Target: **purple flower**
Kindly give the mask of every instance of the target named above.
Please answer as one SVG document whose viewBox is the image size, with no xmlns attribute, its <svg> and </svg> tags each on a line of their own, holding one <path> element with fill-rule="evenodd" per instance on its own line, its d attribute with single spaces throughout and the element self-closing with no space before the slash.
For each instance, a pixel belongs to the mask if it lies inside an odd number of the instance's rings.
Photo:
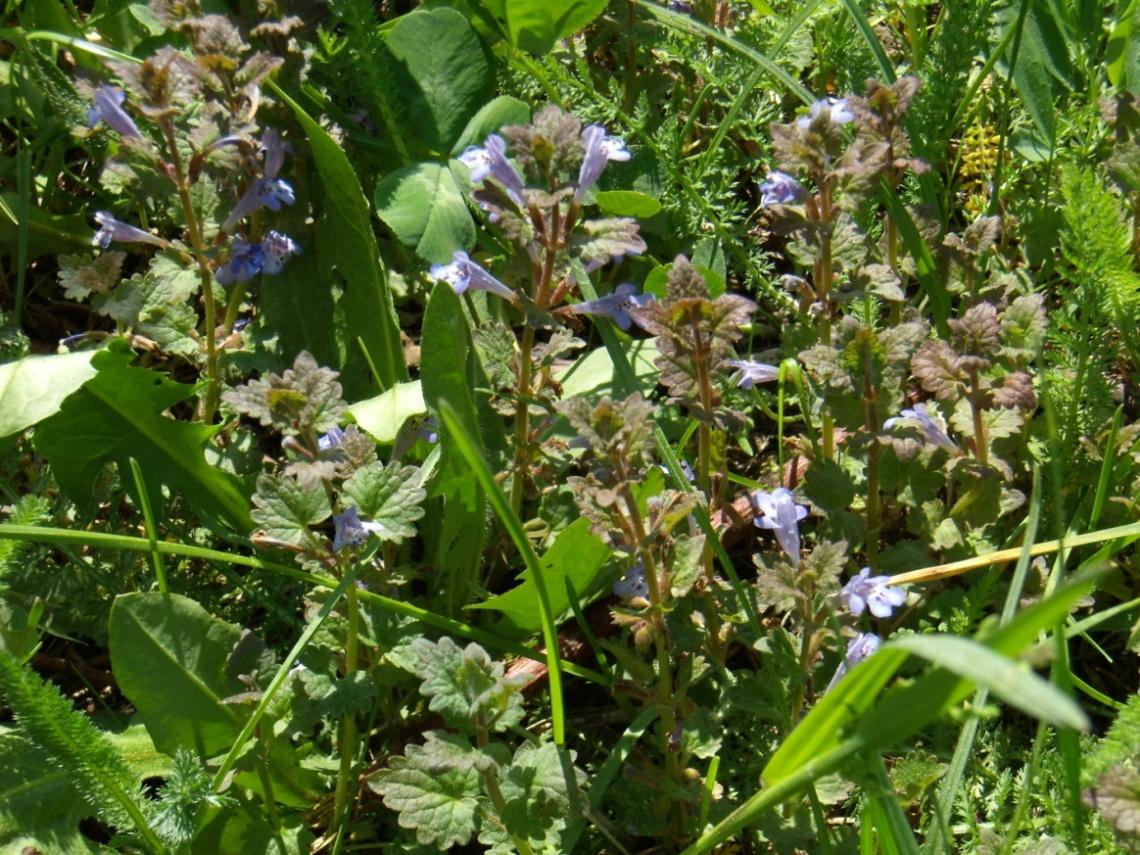
<svg viewBox="0 0 1140 855">
<path fill-rule="evenodd" d="M 748 360 L 727 360 L 725 364 L 737 370 L 734 376 L 735 381 L 740 388 L 750 389 L 757 383 L 764 383 L 776 381 L 779 376 L 779 367 Z"/>
<path fill-rule="evenodd" d="M 434 264 L 430 269 L 430 275 L 437 281 L 447 282 L 457 294 L 462 294 L 469 288 L 486 291 L 513 302 L 517 299 L 515 292 L 470 259 L 466 252 L 458 250 L 453 253 L 453 261 L 448 264 Z"/>
<path fill-rule="evenodd" d="M 339 552 L 345 545 L 360 545 L 366 541 L 370 532 L 381 536 L 387 532 L 386 528 L 380 523 L 360 519 L 355 506 L 350 506 L 346 511 L 334 516 L 334 523 L 335 529 L 333 547 L 333 552 Z"/>
<path fill-rule="evenodd" d="M 264 177 L 268 179 L 275 179 L 283 166 L 285 155 L 290 149 L 287 143 L 282 140 L 275 128 L 268 128 L 263 132 L 260 149 L 264 159 Z"/>
<path fill-rule="evenodd" d="M 603 125 L 595 124 L 583 129 L 582 141 L 586 150 L 581 164 L 577 187 L 574 198 L 580 204 L 586 193 L 597 181 L 610 161 L 627 161 L 632 157 L 621 138 L 608 137 Z"/>
<path fill-rule="evenodd" d="M 468 167 L 472 183 L 479 184 L 489 177 L 503 187 L 511 199 L 519 206 L 524 206 L 521 195 L 524 185 L 522 177 L 506 157 L 506 142 L 501 136 L 494 134 L 487 138 L 483 147 L 470 146 L 457 158 Z"/>
<path fill-rule="evenodd" d="M 338 427 L 334 427 L 318 438 L 318 451 L 323 453 L 338 450 L 345 436 L 344 430 Z"/>
<path fill-rule="evenodd" d="M 768 175 L 766 181 L 760 184 L 762 207 L 768 207 L 775 204 L 793 204 L 802 200 L 806 195 L 805 191 L 795 178 L 788 174 L 778 170 L 771 170 Z"/>
<path fill-rule="evenodd" d="M 127 97 L 121 88 L 110 86 L 101 86 L 94 95 L 94 105 L 88 110 L 87 119 L 88 126 L 93 127 L 102 122 L 124 137 L 141 139 L 142 136 L 132 117 L 121 107 Z"/>
<path fill-rule="evenodd" d="M 770 493 L 765 491 L 754 491 L 750 497 L 754 510 L 764 515 L 755 517 L 754 523 L 757 527 L 773 530 L 780 546 L 794 564 L 798 564 L 800 557 L 800 538 L 797 524 L 807 516 L 808 510 L 806 506 L 796 504 L 792 492 L 785 488 L 780 487 Z"/>
<path fill-rule="evenodd" d="M 837 669 L 825 691 L 830 691 L 849 670 L 870 656 L 880 648 L 881 640 L 878 636 L 872 633 L 861 633 L 849 642 L 844 658 Z"/>
<path fill-rule="evenodd" d="M 959 447 L 947 434 L 941 422 L 941 417 L 936 418 L 927 408 L 926 403 L 919 403 L 912 409 L 903 409 L 897 417 L 893 417 L 884 421 L 883 426 L 884 430 L 889 430 L 897 424 L 910 425 L 916 425 L 920 428 L 927 443 L 944 449 L 951 452 L 960 452 Z"/>
<path fill-rule="evenodd" d="M 216 270 L 215 277 L 219 284 L 226 285 L 248 281 L 262 271 L 265 266 L 267 257 L 265 249 L 261 243 L 250 244 L 240 237 L 235 237 L 232 243 L 229 260 Z"/>
<path fill-rule="evenodd" d="M 642 562 L 638 562 L 626 570 L 623 578 L 613 584 L 612 589 L 615 595 L 624 599 L 643 598 L 649 598 L 649 588 Z"/>
<path fill-rule="evenodd" d="M 294 191 L 289 183 L 281 179 L 257 178 L 242 196 L 221 227 L 222 231 L 231 232 L 236 224 L 264 206 L 272 211 L 279 211 L 283 205 L 292 205 L 295 201 Z"/>
<path fill-rule="evenodd" d="M 169 246 L 169 242 L 148 232 L 117 220 L 107 211 L 97 211 L 94 217 L 100 228 L 93 237 L 92 244 L 107 250 L 112 241 L 128 243 L 135 242 L 146 243 L 165 248 Z"/>
<path fill-rule="evenodd" d="M 608 317 L 623 330 L 629 330 L 634 319 L 629 313 L 631 309 L 643 307 L 656 299 L 652 294 L 640 294 L 636 292 L 636 287 L 629 283 L 622 283 L 612 294 L 569 306 L 571 313 Z"/>
<path fill-rule="evenodd" d="M 292 255 L 300 254 L 301 250 L 297 244 L 286 235 L 275 231 L 269 231 L 261 242 L 265 253 L 265 262 L 262 269 L 263 274 L 273 275 L 281 272 Z"/>
<path fill-rule="evenodd" d="M 847 99 L 841 99 L 833 102 L 827 99 L 821 99 L 813 103 L 810 107 L 808 116 L 798 119 L 797 124 L 799 128 L 806 130 L 817 117 L 826 109 L 831 122 L 837 124 L 845 124 L 854 120 L 855 116 L 847 107 Z"/>
<path fill-rule="evenodd" d="M 864 567 L 858 574 L 850 579 L 839 593 L 839 598 L 855 616 L 861 615 L 866 608 L 876 617 L 881 618 L 889 617 L 895 608 L 902 605 L 906 599 L 906 592 L 898 587 L 889 586 L 890 576 L 870 576 L 870 567 Z"/>
</svg>

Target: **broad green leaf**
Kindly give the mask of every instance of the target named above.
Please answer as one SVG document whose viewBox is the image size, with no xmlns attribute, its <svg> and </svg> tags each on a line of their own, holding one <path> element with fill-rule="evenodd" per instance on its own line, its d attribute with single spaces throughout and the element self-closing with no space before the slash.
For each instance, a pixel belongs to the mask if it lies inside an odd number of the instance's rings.
<svg viewBox="0 0 1140 855">
<path fill-rule="evenodd" d="M 405 106 L 401 123 L 405 139 L 415 140 L 425 153 L 437 155 L 449 151 L 478 108 L 494 95 L 494 75 L 489 54 L 467 19 L 453 8 L 438 7 L 431 9 L 420 9 L 401 16 L 385 33 L 385 45 L 393 57 L 391 90 Z"/>
<path fill-rule="evenodd" d="M 414 466 L 403 466 L 397 460 L 386 465 L 378 461 L 358 469 L 343 486 L 344 493 L 353 500 L 361 516 L 377 527 L 373 530 L 381 540 L 399 542 L 416 535 L 415 522 L 423 517 L 425 511 L 421 506 L 426 494 L 420 483 L 420 470 Z"/>
<path fill-rule="evenodd" d="M 385 806 L 399 814 L 398 822 L 401 827 L 415 830 L 417 840 L 424 845 L 434 845 L 442 850 L 469 842 L 476 829 L 476 815 L 481 795 L 480 773 L 473 767 L 465 772 L 451 770 L 440 773 L 423 747 L 411 742 L 405 748 L 405 756 L 390 758 L 388 767 L 375 773 L 366 780 L 368 787 L 382 796 Z"/>
<path fill-rule="evenodd" d="M 563 387 L 563 399 L 582 396 L 594 399 L 607 395 L 629 394 L 636 390 L 646 394 L 655 387 L 658 373 L 655 362 L 659 354 L 654 339 L 641 339 L 632 341 L 622 341 L 621 346 L 638 384 L 635 389 L 625 389 L 621 379 L 616 375 L 613 360 L 607 349 L 599 348 L 591 351 L 559 375 L 559 381 Z"/>
<path fill-rule="evenodd" d="M 468 249 L 475 241 L 475 227 L 450 166 L 425 161 L 405 167 L 384 177 L 376 187 L 375 202 L 378 216 L 389 226 L 402 243 L 413 248 L 420 257 L 430 262 L 445 263 L 450 261 L 455 250 Z"/>
<path fill-rule="evenodd" d="M 241 727 L 240 708 L 221 701 L 248 689 L 226 666 L 241 636 L 241 628 L 213 617 L 195 601 L 177 594 L 135 593 L 117 596 L 110 612 L 110 651 L 119 687 L 139 713 L 157 749 L 171 756 L 179 746 L 193 750 L 205 758 L 228 748 Z"/>
<path fill-rule="evenodd" d="M 661 204 L 655 197 L 637 191 L 625 190 L 613 190 L 596 192 L 596 201 L 601 211 L 614 216 L 622 216 L 640 218 L 648 218 L 653 216 L 661 210 Z"/>
<path fill-rule="evenodd" d="M 215 431 L 207 426 L 178 421 L 162 415 L 165 410 L 193 395 L 194 388 L 148 370 L 128 366 L 134 354 L 124 343 L 114 343 L 91 360 L 99 373 L 65 401 L 56 414 L 39 424 L 35 437 L 36 449 L 47 458 L 62 489 L 83 508 L 92 503 L 91 487 L 106 462 L 115 461 L 124 472 L 129 457 L 139 460 L 156 508 L 159 504 L 157 490 L 160 483 L 181 492 L 197 511 L 223 520 L 242 533 L 251 529 L 248 501 L 236 478 L 209 465 L 202 450 Z"/>
<path fill-rule="evenodd" d="M 67 397 L 96 375 L 97 369 L 91 364 L 94 350 L 59 355 L 29 356 L 17 361 L 0 365 L 0 438 L 14 434 L 34 425 L 56 413 Z"/>
<path fill-rule="evenodd" d="M 0 778 L 0 855 L 19 855 L 28 847 L 61 855 L 87 855 L 101 850 L 79 832 L 79 822 L 92 813 L 81 797 L 73 777 L 67 769 L 56 764 L 46 754 L 18 731 L 8 728 L 0 728 L 0 767 L 6 771 Z"/>
<path fill-rule="evenodd" d="M 262 473 L 257 480 L 257 488 L 253 498 L 254 510 L 251 515 L 254 523 L 269 537 L 274 540 L 300 547 L 311 545 L 314 539 L 309 527 L 327 519 L 331 513 L 328 496 L 323 489 L 306 489 L 295 479 Z"/>
<path fill-rule="evenodd" d="M 316 252 L 304 252 L 294 258 L 257 293 L 258 315 L 244 333 L 247 339 L 260 343 L 286 357 L 283 361 L 286 366 L 292 356 L 303 351 L 311 354 L 319 365 L 342 367 L 348 343 L 338 346 L 338 341 L 344 333 L 338 327 L 335 289 L 323 285 L 315 288 L 313 283 L 329 283 L 329 272 L 321 257 Z"/>
<path fill-rule="evenodd" d="M 923 634 L 898 637 L 886 643 L 885 648 L 903 650 L 922 657 L 954 674 L 987 689 L 1006 703 L 1049 724 L 1083 730 L 1089 727 L 1089 719 L 1074 701 L 1027 668 L 976 641 L 949 634 Z"/>
<path fill-rule="evenodd" d="M 492 17 L 500 32 L 515 46 L 538 57 L 549 52 L 556 42 L 581 30 L 606 8 L 605 0 L 561 0 L 557 2 L 545 2 L 541 0 L 474 0 L 485 16 Z"/>
<path fill-rule="evenodd" d="M 510 96 L 497 96 L 485 105 L 470 119 L 451 150 L 451 155 L 457 155 L 470 145 L 482 146 L 488 136 L 498 132 L 505 126 L 527 124 L 531 119 L 531 108 L 527 103 Z"/>
<path fill-rule="evenodd" d="M 1105 54 L 1105 59 L 1107 74 L 1111 84 L 1119 89 L 1140 93 L 1140 0 L 1117 0 L 1115 15 Z"/>
<path fill-rule="evenodd" d="M 294 101 L 274 86 L 277 95 L 290 106 L 308 137 L 318 175 L 324 190 L 324 203 L 318 234 L 318 245 L 322 270 L 334 269 L 345 284 L 338 308 L 343 317 L 344 331 L 349 347 L 341 371 L 346 395 L 351 400 L 374 394 L 377 382 L 382 390 L 407 377 L 397 321 L 386 274 L 381 262 L 368 205 L 357 177 L 345 153 L 331 136 Z M 368 360 L 361 351 L 360 344 L 366 349 L 377 374 L 373 381 Z"/>
<path fill-rule="evenodd" d="M 90 238 L 94 228 L 85 214 L 58 215 L 48 214 L 33 205 L 29 209 L 28 232 L 28 258 L 32 259 L 45 255 L 58 255 L 64 253 L 90 249 Z M 5 253 L 15 259 L 19 242 L 20 227 L 15 212 L 20 209 L 18 196 L 13 193 L 0 194 L 0 245 Z"/>
<path fill-rule="evenodd" d="M 423 397 L 429 409 L 438 420 L 440 403 L 445 399 L 453 407 L 470 434 L 483 444 L 502 449 L 505 445 L 501 416 L 478 409 L 471 389 L 487 385 L 480 381 L 479 367 L 474 357 L 460 299 L 449 287 L 435 287 L 430 295 L 424 319 L 421 346 L 421 372 Z M 440 430 L 441 466 L 433 491 L 442 512 L 430 515 L 423 525 L 425 540 L 435 563 L 446 571 L 442 583 L 448 597 L 449 613 L 456 616 L 464 605 L 475 598 L 475 580 L 479 571 L 486 526 L 485 503 L 478 484 L 448 431 Z"/>
<path fill-rule="evenodd" d="M 377 443 L 388 444 L 394 443 L 400 430 L 409 418 L 425 415 L 427 411 L 420 380 L 399 383 L 377 396 L 349 406 L 349 412 L 360 428 L 367 432 Z"/>
<path fill-rule="evenodd" d="M 423 638 L 414 639 L 411 646 L 416 661 L 415 672 L 422 680 L 419 692 L 430 699 L 429 709 L 439 713 L 451 727 L 470 730 L 474 718 L 482 718 L 487 725 L 494 719 L 494 730 L 501 731 L 522 720 L 521 677 L 506 678 L 503 662 L 493 660 L 479 644 L 471 643 L 462 649 L 445 635 L 437 643 Z"/>
<path fill-rule="evenodd" d="M 611 550 L 589 531 L 589 521 L 579 518 L 560 534 L 553 545 L 540 560 L 556 622 L 570 607 L 566 581 L 569 580 L 580 597 L 586 597 L 596 591 L 599 574 L 611 555 Z M 491 609 L 504 613 L 504 619 L 496 628 L 514 635 L 527 636 L 535 634 L 541 629 L 540 610 L 537 591 L 529 569 L 520 574 L 521 584 L 504 593 L 467 607 L 475 609 Z"/>
<path fill-rule="evenodd" d="M 1019 48 L 1013 70 L 1013 80 L 1025 108 L 1046 143 L 1051 146 L 1056 135 L 1055 84 L 1060 83 L 1067 87 L 1071 86 L 1070 62 L 1064 38 L 1045 0 L 1028 0 L 1030 6 L 1023 23 Z M 1009 11 L 1014 12 L 1019 4 L 1014 4 Z M 1012 26 L 1017 26 L 1018 17 L 1012 22 Z"/>
<path fill-rule="evenodd" d="M 501 788 L 506 807 L 501 818 L 512 835 L 529 840 L 536 851 L 557 851 L 561 833 L 568 823 L 584 813 L 586 798 L 582 788 L 586 779 L 585 774 L 574 766 L 572 756 L 549 741 L 540 745 L 524 742 L 515 754 L 509 767 L 502 773 Z M 486 831 L 500 831 L 489 824 L 480 836 L 480 842 L 491 843 L 495 838 Z"/>
<path fill-rule="evenodd" d="M 309 855 L 314 838 L 313 834 L 300 818 L 288 817 L 280 821 L 279 836 L 273 827 L 260 813 L 239 808 L 232 808 L 216 814 L 195 836 L 190 849 L 191 855 L 216 855 L 229 852 L 258 853 L 271 853 L 275 855 Z"/>
</svg>

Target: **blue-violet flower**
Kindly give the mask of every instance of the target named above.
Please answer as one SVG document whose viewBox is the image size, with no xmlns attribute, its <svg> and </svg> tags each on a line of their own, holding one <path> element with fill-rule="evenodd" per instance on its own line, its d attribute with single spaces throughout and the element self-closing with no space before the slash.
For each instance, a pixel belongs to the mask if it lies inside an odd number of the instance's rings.
<svg viewBox="0 0 1140 855">
<path fill-rule="evenodd" d="M 776 204 L 788 205 L 800 202 L 806 195 L 805 190 L 793 176 L 778 170 L 773 170 L 768 173 L 767 180 L 760 184 L 762 207 L 769 207 Z"/>
<path fill-rule="evenodd" d="M 627 161 L 632 157 L 621 138 L 608 137 L 603 125 L 595 124 L 583 129 L 582 139 L 585 149 L 574 198 L 576 202 L 580 203 L 590 188 L 596 183 L 610 161 Z"/>
<path fill-rule="evenodd" d="M 913 408 L 903 409 L 897 417 L 888 418 L 883 424 L 884 430 L 889 430 L 897 424 L 916 424 L 920 428 L 927 443 L 944 449 L 951 452 L 956 452 L 960 451 L 959 447 L 949 436 L 941 423 L 941 419 L 930 412 L 925 403 L 918 403 Z"/>
<path fill-rule="evenodd" d="M 93 236 L 92 244 L 107 250 L 112 241 L 126 243 L 137 242 L 146 243 L 165 248 L 170 245 L 168 241 L 136 227 L 117 220 L 107 211 L 97 211 L 94 217 L 100 228 Z"/>
<path fill-rule="evenodd" d="M 750 389 L 757 383 L 764 383 L 776 381 L 779 376 L 779 367 L 748 360 L 727 360 L 725 364 L 735 369 L 734 379 L 739 388 Z"/>
<path fill-rule="evenodd" d="M 497 134 L 492 134 L 486 140 L 483 147 L 470 146 L 461 153 L 458 159 L 468 167 L 472 182 L 477 185 L 490 177 L 505 189 L 509 197 L 519 206 L 523 206 L 522 193 L 524 181 L 514 166 L 506 157 L 506 141 Z"/>
<path fill-rule="evenodd" d="M 219 284 L 226 285 L 248 281 L 261 272 L 266 263 L 266 251 L 261 243 L 248 243 L 240 237 L 234 237 L 228 261 L 216 270 L 215 277 Z"/>
<path fill-rule="evenodd" d="M 633 284 L 623 282 L 612 294 L 572 305 L 568 309 L 575 314 L 587 314 L 608 317 L 624 331 L 629 330 L 634 319 L 630 314 L 631 309 L 644 307 L 656 299 L 652 294 L 638 294 Z"/>
<path fill-rule="evenodd" d="M 343 441 L 345 436 L 344 430 L 339 427 L 334 427 L 318 438 L 318 452 L 330 452 L 338 449 Z"/>
<path fill-rule="evenodd" d="M 350 506 L 342 513 L 334 516 L 334 523 L 335 529 L 333 547 L 333 552 L 339 552 L 345 545 L 359 545 L 366 541 L 370 533 L 383 534 L 386 530 L 384 526 L 379 523 L 360 519 L 356 506 Z"/>
<path fill-rule="evenodd" d="M 849 670 L 870 656 L 880 648 L 881 640 L 875 633 L 861 633 L 849 642 L 843 661 L 841 661 L 825 691 L 830 691 Z"/>
<path fill-rule="evenodd" d="M 798 564 L 800 557 L 800 537 L 797 524 L 809 514 L 806 506 L 796 504 L 792 493 L 784 487 L 780 487 L 771 492 L 755 491 L 749 496 L 754 509 L 763 515 L 755 518 L 754 523 L 757 527 L 772 530 L 780 546 L 794 564 Z"/>
<path fill-rule="evenodd" d="M 302 253 L 300 247 L 288 236 L 275 231 L 269 231 L 263 239 L 262 244 L 266 257 L 262 272 L 269 275 L 280 273 L 284 268 L 290 256 Z"/>
<path fill-rule="evenodd" d="M 458 250 L 453 253 L 453 261 L 448 264 L 434 264 L 430 269 L 430 275 L 437 281 L 446 282 L 458 294 L 464 293 L 468 288 L 486 291 L 513 302 L 516 298 L 516 293 L 471 259 L 466 252 Z"/>
<path fill-rule="evenodd" d="M 829 114 L 830 121 L 835 124 L 845 124 L 855 120 L 855 115 L 847 107 L 847 98 L 832 102 L 827 99 L 818 100 L 810 106 L 809 115 L 796 120 L 798 127 L 806 130 L 822 111 L 826 109 Z"/>
<path fill-rule="evenodd" d="M 615 595 L 624 599 L 643 598 L 649 598 L 649 588 L 642 562 L 639 561 L 625 571 L 624 577 L 613 584 L 612 589 Z"/>
<path fill-rule="evenodd" d="M 100 121 L 124 137 L 141 139 L 142 135 L 132 118 L 122 107 L 127 95 L 121 88 L 110 86 L 101 86 L 94 95 L 94 105 L 87 111 L 87 125 L 94 128 Z"/>
<path fill-rule="evenodd" d="M 839 598 L 855 616 L 861 615 L 864 610 L 869 610 L 871 614 L 878 618 L 888 618 L 895 609 L 906 601 L 906 593 L 902 588 L 889 586 L 890 577 L 885 575 L 870 577 L 870 567 L 864 567 L 858 574 L 850 579 L 839 593 Z"/>
</svg>

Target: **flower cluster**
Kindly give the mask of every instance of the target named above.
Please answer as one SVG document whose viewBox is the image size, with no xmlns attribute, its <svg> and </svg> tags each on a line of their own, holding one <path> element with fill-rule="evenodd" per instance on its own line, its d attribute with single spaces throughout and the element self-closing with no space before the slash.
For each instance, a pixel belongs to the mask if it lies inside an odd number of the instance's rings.
<svg viewBox="0 0 1140 855">
<path fill-rule="evenodd" d="M 839 598 L 855 616 L 860 616 L 866 609 L 876 618 L 885 618 L 890 616 L 894 609 L 902 605 L 906 599 L 906 592 L 898 587 L 890 586 L 890 576 L 871 576 L 871 567 L 864 567 L 858 574 L 850 579 L 840 592 Z"/>
<path fill-rule="evenodd" d="M 248 281 L 259 273 L 274 274 L 281 272 L 290 257 L 301 252 L 297 244 L 289 237 L 275 231 L 269 231 L 261 242 L 250 244 L 240 237 L 235 237 L 231 245 L 229 260 L 217 269 L 215 276 L 218 283 L 224 285 Z"/>
</svg>

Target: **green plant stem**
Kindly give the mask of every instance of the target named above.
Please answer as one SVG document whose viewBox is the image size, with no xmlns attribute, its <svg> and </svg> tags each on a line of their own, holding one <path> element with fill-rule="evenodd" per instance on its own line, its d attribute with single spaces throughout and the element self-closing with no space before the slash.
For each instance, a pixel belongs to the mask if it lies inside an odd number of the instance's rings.
<svg viewBox="0 0 1140 855">
<path fill-rule="evenodd" d="M 798 723 L 806 692 L 807 685 L 810 675 L 812 660 L 814 656 L 814 646 L 812 642 L 815 629 L 814 622 L 811 614 L 805 614 L 799 656 L 800 678 L 794 689 L 789 709 L 789 731 Z"/>
<path fill-rule="evenodd" d="M 335 792 L 334 824 L 339 825 L 343 820 L 349 807 L 351 779 L 356 746 L 357 733 L 355 712 L 351 711 L 344 716 L 342 723 L 340 746 L 340 761 Z M 359 612 L 356 586 L 352 583 L 346 592 L 345 597 L 348 615 L 345 652 L 345 677 L 350 679 L 358 667 L 358 636 Z"/>
<path fill-rule="evenodd" d="M 189 185 L 171 121 L 167 118 L 160 123 L 169 152 L 174 173 L 173 177 L 186 222 L 192 250 L 197 263 L 204 306 L 205 322 L 207 390 L 199 401 L 198 419 L 208 425 L 213 422 L 220 395 L 218 353 L 215 336 L 217 323 L 212 278 L 206 254 L 206 248 L 200 224 L 189 193 Z"/>
<path fill-rule="evenodd" d="M 222 337 L 227 337 L 232 333 L 244 298 L 247 290 L 247 282 L 235 282 L 227 302 L 222 325 Z"/>
<path fill-rule="evenodd" d="M 676 727 L 676 718 L 673 695 L 671 662 L 666 643 L 666 628 L 663 615 L 664 593 L 661 589 L 657 566 L 653 553 L 649 546 L 645 527 L 637 501 L 627 479 L 623 477 L 621 493 L 626 509 L 626 515 L 636 539 L 638 552 L 641 559 L 651 602 L 653 630 L 659 674 L 657 687 L 658 703 L 661 708 L 662 732 L 662 748 L 666 761 L 666 771 L 672 781 L 680 783 L 680 771 L 676 752 L 670 749 L 669 741 Z M 622 468 L 619 461 L 619 473 Z"/>
<path fill-rule="evenodd" d="M 528 324 L 524 329 L 519 356 L 518 387 L 516 394 L 516 407 L 514 433 L 514 458 L 510 500 L 510 507 L 514 513 L 519 514 L 525 488 L 526 472 L 529 467 L 529 404 L 533 367 L 532 357 L 535 339 L 535 329 Z"/>
<path fill-rule="evenodd" d="M 988 443 L 983 416 L 982 393 L 979 376 L 977 368 L 970 368 L 969 373 L 971 384 L 970 402 L 972 413 L 974 432 L 975 455 L 978 461 L 984 465 L 988 464 Z"/>
<path fill-rule="evenodd" d="M 832 220 L 831 189 L 825 178 L 820 183 L 820 220 L 822 224 L 820 243 L 820 255 L 816 265 L 816 297 L 821 306 L 821 312 L 819 322 L 819 342 L 825 346 L 831 346 L 831 317 L 830 294 L 833 282 L 833 264 L 830 228 Z M 824 460 L 835 460 L 834 420 L 829 412 L 825 408 L 821 415 L 821 429 Z"/>
<path fill-rule="evenodd" d="M 487 793 L 497 814 L 501 818 L 507 814 L 507 806 L 499 785 L 496 767 L 484 768 L 480 770 Z M 533 850 L 530 846 L 528 840 L 519 837 L 513 833 L 508 832 L 517 850 L 520 855 L 533 855 Z M 480 749 L 485 749 L 490 745 L 486 727 L 481 725 L 476 728 L 476 743 Z"/>
<path fill-rule="evenodd" d="M 869 445 L 866 475 L 866 552 L 869 565 L 874 572 L 878 570 L 878 557 L 879 537 L 882 525 L 881 520 L 880 476 L 881 446 L 877 436 L 880 428 L 876 406 L 877 395 L 871 362 L 872 356 L 869 351 L 864 351 L 864 413 L 865 428 L 872 438 Z"/>
<path fill-rule="evenodd" d="M 634 0 L 627 0 L 626 66 L 625 83 L 622 105 L 623 112 L 631 113 L 636 104 L 637 98 L 637 42 L 633 35 L 633 31 L 636 24 L 636 8 Z"/>
</svg>

